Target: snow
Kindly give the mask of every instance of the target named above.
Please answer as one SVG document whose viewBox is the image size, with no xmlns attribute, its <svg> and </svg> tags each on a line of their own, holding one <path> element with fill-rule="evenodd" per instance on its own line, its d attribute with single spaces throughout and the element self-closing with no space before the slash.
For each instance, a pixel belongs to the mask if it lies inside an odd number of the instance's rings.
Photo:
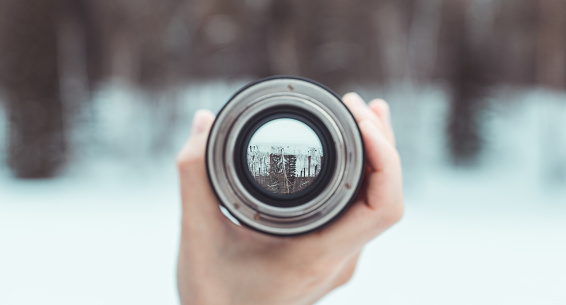
<svg viewBox="0 0 566 305">
<path fill-rule="evenodd" d="M 443 136 L 446 108 L 445 91 L 440 86 L 407 89 L 398 87 L 361 91 L 364 97 L 381 96 L 390 101 L 405 171 L 406 199 L 406 216 L 399 224 L 369 244 L 364 251 L 352 280 L 323 299 L 318 304 L 566 304 L 566 181 L 561 173 L 566 153 L 566 99 L 564 94 L 537 89 L 525 91 L 502 88 L 494 90 L 486 119 L 487 146 L 478 165 L 468 169 L 451 167 L 447 162 Z M 189 133 L 192 114 L 201 106 L 216 112 L 242 83 L 213 83 L 193 86 L 174 91 L 171 98 L 178 106 L 173 114 L 150 105 L 146 93 L 117 86 L 108 86 L 97 94 L 94 102 L 76 122 L 72 140 L 75 146 L 70 164 L 61 177 L 49 180 L 24 181 L 12 179 L 4 164 L 0 164 L 0 304 L 16 305 L 39 304 L 177 304 L 175 270 L 180 218 L 179 199 L 174 157 Z M 6 134 L 6 120 L 0 107 L 0 141 Z"/>
</svg>

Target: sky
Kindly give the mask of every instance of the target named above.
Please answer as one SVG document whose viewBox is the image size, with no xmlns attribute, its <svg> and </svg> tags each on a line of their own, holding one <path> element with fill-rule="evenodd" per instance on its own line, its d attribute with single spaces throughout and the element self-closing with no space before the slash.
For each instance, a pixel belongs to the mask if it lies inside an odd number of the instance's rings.
<svg viewBox="0 0 566 305">
<path fill-rule="evenodd" d="M 252 137 L 250 141 L 250 146 L 257 145 L 267 145 L 290 146 L 306 146 L 316 148 L 321 148 L 321 143 L 315 132 L 307 125 L 297 120 L 293 119 L 284 118 L 271 121 L 260 127 Z"/>
</svg>

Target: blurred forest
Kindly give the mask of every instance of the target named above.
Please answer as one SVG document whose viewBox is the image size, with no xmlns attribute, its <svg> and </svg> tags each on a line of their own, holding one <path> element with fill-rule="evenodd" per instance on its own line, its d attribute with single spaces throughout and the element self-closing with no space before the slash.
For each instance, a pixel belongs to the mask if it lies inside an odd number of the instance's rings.
<svg viewBox="0 0 566 305">
<path fill-rule="evenodd" d="M 566 1 L 562 0 L 333 0 L 289 1 L 259 0 L 127 0 L 104 1 L 84 0 L 0 0 L 0 91 L 9 119 L 7 163 L 18 178 L 52 177 L 65 162 L 68 151 L 68 120 L 82 104 L 89 104 L 89 97 L 67 106 L 61 84 L 64 77 L 73 77 L 82 82 L 91 94 L 102 83 L 118 78 L 150 91 L 162 90 L 202 80 L 253 78 L 282 74 L 300 75 L 317 80 L 340 92 L 352 82 L 372 86 L 406 80 L 418 83 L 445 82 L 449 88 L 450 114 L 446 130 L 451 154 L 456 163 L 466 163 L 481 151 L 482 142 L 478 127 L 488 88 L 501 84 L 520 87 L 539 86 L 562 91 L 566 86 Z"/>
</svg>

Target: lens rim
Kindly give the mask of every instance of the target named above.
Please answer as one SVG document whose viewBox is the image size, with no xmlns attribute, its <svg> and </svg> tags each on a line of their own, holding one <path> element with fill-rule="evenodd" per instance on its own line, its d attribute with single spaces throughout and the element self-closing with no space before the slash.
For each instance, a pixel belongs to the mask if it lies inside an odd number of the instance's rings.
<svg viewBox="0 0 566 305">
<path fill-rule="evenodd" d="M 334 172 L 335 168 L 330 165 L 335 163 L 336 155 L 335 147 L 331 146 L 332 141 L 332 137 L 330 133 L 323 123 L 313 114 L 291 106 L 277 106 L 265 110 L 252 117 L 239 133 L 237 143 L 239 143 L 234 152 L 234 159 L 242 161 L 235 164 L 237 174 L 241 179 L 242 184 L 252 195 L 266 204 L 278 207 L 296 207 L 306 203 L 316 197 L 324 190 L 331 179 Z M 279 194 L 268 191 L 256 181 L 250 173 L 248 168 L 247 153 L 250 141 L 260 127 L 271 121 L 283 118 L 295 119 L 305 124 L 315 132 L 320 140 L 323 152 L 323 162 L 320 173 L 316 179 L 308 186 L 304 189 L 292 194 Z"/>
<path fill-rule="evenodd" d="M 230 214 L 242 225 L 262 233 L 278 236 L 292 236 L 304 234 L 317 230 L 331 223 L 342 214 L 355 199 L 361 186 L 365 171 L 365 150 L 360 130 L 352 114 L 337 95 L 325 86 L 311 80 L 294 76 L 276 76 L 258 80 L 244 87 L 234 94 L 221 110 L 210 131 L 206 151 L 206 169 L 213 192 L 226 212 Z M 236 160 L 233 153 L 238 131 L 255 110 L 276 106 L 280 104 L 292 104 L 308 112 L 315 112 L 332 134 L 332 145 L 336 147 L 336 164 L 331 183 L 321 194 L 310 202 L 300 206 L 287 208 L 279 208 L 266 205 L 252 197 L 241 183 L 235 169 Z"/>
</svg>

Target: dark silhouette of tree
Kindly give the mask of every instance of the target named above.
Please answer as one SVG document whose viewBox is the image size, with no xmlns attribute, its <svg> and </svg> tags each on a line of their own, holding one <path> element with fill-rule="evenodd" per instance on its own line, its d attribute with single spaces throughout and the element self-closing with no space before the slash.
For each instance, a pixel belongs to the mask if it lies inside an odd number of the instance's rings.
<svg viewBox="0 0 566 305">
<path fill-rule="evenodd" d="M 0 13 L 2 22 L 0 29 L 2 39 L 0 44 L 2 63 L 0 70 L 0 81 L 4 86 L 7 98 L 7 106 L 10 127 L 8 155 L 8 163 L 16 176 L 26 178 L 40 178 L 54 176 L 65 161 L 67 148 L 64 108 L 61 99 L 59 84 L 57 35 L 60 1 L 28 0 L 4 0 L 3 7 Z"/>
<path fill-rule="evenodd" d="M 566 85 L 566 2 L 559 0 L 538 0 L 538 27 L 537 54 L 536 59 L 537 63 L 536 72 L 536 77 L 538 82 L 543 85 L 555 89 L 563 89 Z"/>
<path fill-rule="evenodd" d="M 485 108 L 485 97 L 490 83 L 487 66 L 489 63 L 485 57 L 481 57 L 482 53 L 475 47 L 470 36 L 470 29 L 466 27 L 469 23 L 466 17 L 465 1 L 458 1 L 445 2 L 445 23 L 446 37 L 451 42 L 450 49 L 451 59 L 449 63 L 450 101 L 450 109 L 447 127 L 448 143 L 453 160 L 458 164 L 465 164 L 474 161 L 481 149 L 483 141 L 481 129 L 481 120 L 482 113 Z"/>
<path fill-rule="evenodd" d="M 566 87 L 566 3 L 561 0 L 496 0 L 492 1 L 442 0 L 425 4 L 412 0 L 389 1 L 381 0 L 287 0 L 217 0 L 107 1 L 85 0 L 1 0 L 0 5 L 0 84 L 4 89 L 10 121 L 8 163 L 16 175 L 22 177 L 45 177 L 54 175 L 64 162 L 67 153 L 66 128 L 74 113 L 66 111 L 59 92 L 61 57 L 58 50 L 60 20 L 64 20 L 78 28 L 83 36 L 76 42 L 83 45 L 88 87 L 96 91 L 97 84 L 112 77 L 118 77 L 148 90 L 152 108 L 169 107 L 171 111 L 155 111 L 168 118 L 163 130 L 171 129 L 175 119 L 173 97 L 164 102 L 155 92 L 190 82 L 212 79 L 256 78 L 270 75 L 291 74 L 313 78 L 340 92 L 346 84 L 355 83 L 372 86 L 408 78 L 418 82 L 448 81 L 450 94 L 450 109 L 447 128 L 448 148 L 457 163 L 472 161 L 482 147 L 482 116 L 486 109 L 485 98 L 491 85 L 504 84 L 525 86 L 535 84 L 562 90 Z M 425 51 L 420 49 L 423 41 L 429 44 Z M 154 146 L 163 146 L 163 137 Z M 483 11 L 474 12 L 480 5 Z"/>
</svg>

